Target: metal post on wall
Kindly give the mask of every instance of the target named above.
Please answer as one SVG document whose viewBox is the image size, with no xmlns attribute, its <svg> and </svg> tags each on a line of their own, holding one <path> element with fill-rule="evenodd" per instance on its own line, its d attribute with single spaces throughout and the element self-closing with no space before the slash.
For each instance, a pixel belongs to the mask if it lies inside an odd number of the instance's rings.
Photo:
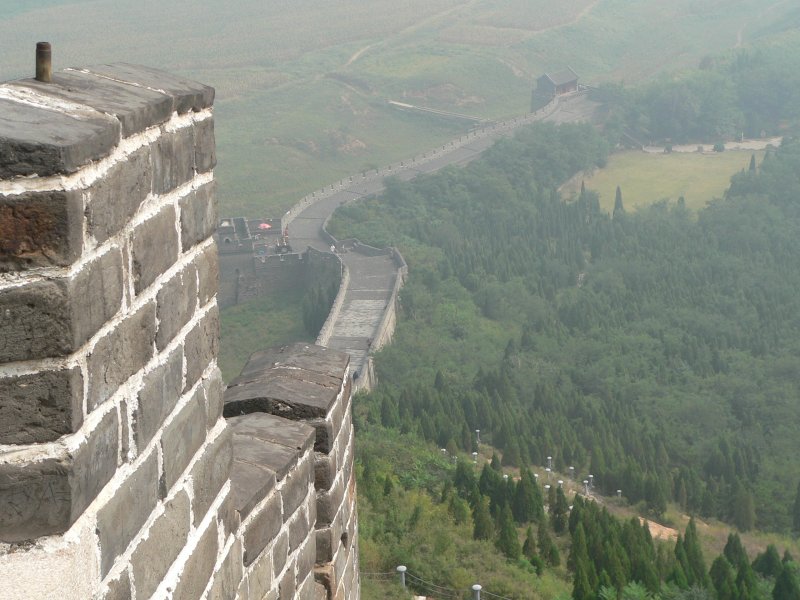
<svg viewBox="0 0 800 600">
<path fill-rule="evenodd" d="M 400 576 L 400 582 L 402 587 L 405 588 L 406 586 L 406 582 L 405 575 L 407 570 L 406 566 L 401 565 L 396 567 L 396 569 Z"/>
<path fill-rule="evenodd" d="M 473 592 L 474 596 L 473 595 L 474 600 L 480 600 L 481 598 L 481 594 L 482 586 L 478 584 L 474 584 L 472 587 Z"/>
</svg>

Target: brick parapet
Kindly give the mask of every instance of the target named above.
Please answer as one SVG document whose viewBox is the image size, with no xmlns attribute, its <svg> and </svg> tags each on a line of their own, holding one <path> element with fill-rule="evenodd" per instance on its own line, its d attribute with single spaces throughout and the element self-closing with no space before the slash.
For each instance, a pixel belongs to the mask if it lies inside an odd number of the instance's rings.
<svg viewBox="0 0 800 600">
<path fill-rule="evenodd" d="M 214 148 L 211 88 L 147 68 L 130 65 L 110 65 L 55 74 L 53 84 L 24 81 L 0 84 L 0 148 L 0 422 L 0 540 L 11 544 L 0 546 L 0 598 L 104 598 L 147 597 L 198 598 L 208 592 L 235 544 L 230 513 L 231 434 L 222 416 L 222 380 L 216 364 L 218 337 L 217 264 L 212 232 L 216 217 L 213 185 Z"/>
</svg>

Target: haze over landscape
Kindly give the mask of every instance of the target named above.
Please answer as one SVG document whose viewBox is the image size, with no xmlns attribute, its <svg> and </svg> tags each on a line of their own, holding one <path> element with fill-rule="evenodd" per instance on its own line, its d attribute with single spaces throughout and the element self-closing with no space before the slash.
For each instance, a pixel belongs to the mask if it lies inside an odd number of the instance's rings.
<svg viewBox="0 0 800 600">
<path fill-rule="evenodd" d="M 34 42 L 51 41 L 55 69 L 121 61 L 152 66 L 214 86 L 219 217 L 274 218 L 282 235 L 222 262 L 220 367 L 226 383 L 237 377 L 251 352 L 299 341 L 347 351 L 363 387 L 353 402 L 363 598 L 472 598 L 471 584 L 482 583 L 486 598 L 604 600 L 800 600 L 800 151 L 800 7 L 795 0 L 258 0 L 216 1 L 0 0 L 0 80 L 32 76 Z M 308 248 L 333 268 L 283 280 L 264 267 Z M 408 589 L 398 585 L 397 565 L 408 566 Z M 565 90 L 552 80 L 565 73 Z"/>
</svg>

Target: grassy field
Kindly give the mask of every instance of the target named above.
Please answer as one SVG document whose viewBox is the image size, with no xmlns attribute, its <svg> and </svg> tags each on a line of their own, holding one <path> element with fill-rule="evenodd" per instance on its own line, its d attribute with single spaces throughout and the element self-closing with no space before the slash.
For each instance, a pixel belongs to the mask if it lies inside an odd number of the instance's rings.
<svg viewBox="0 0 800 600">
<path fill-rule="evenodd" d="M 586 188 L 599 193 L 601 206 L 609 212 L 614 209 L 616 186 L 620 186 L 626 211 L 665 199 L 675 202 L 680 196 L 684 196 L 687 207 L 696 210 L 705 206 L 707 202 L 722 195 L 729 185 L 731 176 L 742 169 L 747 169 L 753 153 L 748 151 L 731 151 L 709 154 L 683 153 L 661 154 L 650 154 L 637 151 L 630 151 L 610 155 L 607 167 L 584 179 Z M 581 182 L 580 178 L 576 178 L 562 188 L 562 194 L 566 199 L 579 192 Z M 758 163 L 763 157 L 764 151 L 755 152 Z"/>
<path fill-rule="evenodd" d="M 629 82 L 651 77 L 666 69 L 696 64 L 703 57 L 777 31 L 796 10 L 791 0 L 681 0 L 487 0 L 343 0 L 335 3 L 313 0 L 292 4 L 247 0 L 230 3 L 195 0 L 125 2 L 121 0 L 48 0 L 24 6 L 10 0 L 0 0 L 1 79 L 30 75 L 34 40 L 47 39 L 53 43 L 55 68 L 115 61 L 143 63 L 182 73 L 215 86 L 221 213 L 266 216 L 280 214 L 306 193 L 370 165 L 380 165 L 416 154 L 460 133 L 455 125 L 393 111 L 385 101 L 393 98 L 490 118 L 523 113 L 528 109 L 531 85 L 540 72 L 573 66 L 587 83 L 619 78 Z"/>
</svg>

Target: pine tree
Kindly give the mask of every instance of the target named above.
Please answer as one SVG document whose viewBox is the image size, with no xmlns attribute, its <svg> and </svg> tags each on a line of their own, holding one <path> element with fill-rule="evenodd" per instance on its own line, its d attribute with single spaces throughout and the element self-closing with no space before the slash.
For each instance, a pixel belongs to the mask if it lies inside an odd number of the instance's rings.
<svg viewBox="0 0 800 600">
<path fill-rule="evenodd" d="M 785 567 L 777 578 L 772 594 L 773 600 L 800 600 L 800 585 L 796 576 L 792 569 Z"/>
<path fill-rule="evenodd" d="M 771 543 L 764 552 L 759 554 L 753 562 L 753 568 L 756 572 L 764 577 L 769 577 L 776 578 L 783 571 L 783 566 L 777 548 Z"/>
<path fill-rule="evenodd" d="M 522 553 L 532 564 L 536 555 L 536 545 L 533 530 L 529 525 L 526 531 L 526 537 L 522 549 Z"/>
<path fill-rule="evenodd" d="M 558 487 L 556 491 L 556 497 L 554 506 L 551 507 L 551 516 L 553 524 L 553 528 L 556 534 L 560 534 L 566 531 L 568 526 L 569 506 L 566 497 L 562 488 Z"/>
<path fill-rule="evenodd" d="M 721 555 L 715 559 L 710 570 L 710 577 L 717 594 L 717 600 L 735 600 L 738 594 L 738 591 L 734 579 L 733 569 L 727 559 Z"/>
<path fill-rule="evenodd" d="M 736 569 L 740 569 L 744 565 L 749 565 L 749 559 L 737 533 L 730 533 L 723 551 L 724 555 L 732 566 Z"/>
<path fill-rule="evenodd" d="M 521 551 L 517 532 L 514 523 L 511 511 L 507 503 L 505 504 L 500 511 L 498 538 L 496 544 L 499 550 L 510 560 L 515 560 L 519 558 Z"/>
<path fill-rule="evenodd" d="M 543 516 L 543 507 L 541 494 L 538 487 L 535 483 L 532 474 L 528 469 L 523 469 L 520 480 L 516 487 L 513 500 L 512 511 L 517 522 L 521 524 L 526 522 L 537 521 Z"/>
<path fill-rule="evenodd" d="M 755 508 L 752 496 L 748 490 L 740 484 L 734 498 L 733 515 L 733 523 L 742 531 L 749 531 L 755 526 Z"/>
<path fill-rule="evenodd" d="M 588 559 L 583 559 L 577 563 L 574 569 L 573 586 L 572 598 L 575 600 L 592 600 L 594 595 L 589 576 L 589 568 Z"/>
<path fill-rule="evenodd" d="M 473 538 L 477 540 L 488 540 L 492 538 L 493 532 L 493 525 L 491 516 L 489 511 L 488 500 L 485 496 L 481 496 L 473 512 Z"/>
<path fill-rule="evenodd" d="M 684 566 L 690 585 L 698 585 L 702 587 L 709 587 L 710 583 L 697 533 L 696 526 L 694 519 L 692 518 L 687 526 L 683 544 L 686 555 L 688 568 Z"/>
<path fill-rule="evenodd" d="M 623 203 L 621 189 L 618 185 L 616 189 L 615 199 L 614 210 L 613 208 L 612 218 L 615 219 L 625 214 L 625 211 Z"/>
<path fill-rule="evenodd" d="M 544 520 L 540 520 L 537 533 L 537 543 L 540 555 L 551 567 L 559 566 L 561 561 L 557 546 L 555 545 L 550 537 Z"/>
<path fill-rule="evenodd" d="M 751 157 L 749 167 L 749 172 L 754 173 L 756 172 L 756 159 L 755 154 L 752 154 Z"/>
<path fill-rule="evenodd" d="M 800 483 L 799 481 L 792 511 L 793 527 L 796 533 L 800 533 Z"/>
</svg>

